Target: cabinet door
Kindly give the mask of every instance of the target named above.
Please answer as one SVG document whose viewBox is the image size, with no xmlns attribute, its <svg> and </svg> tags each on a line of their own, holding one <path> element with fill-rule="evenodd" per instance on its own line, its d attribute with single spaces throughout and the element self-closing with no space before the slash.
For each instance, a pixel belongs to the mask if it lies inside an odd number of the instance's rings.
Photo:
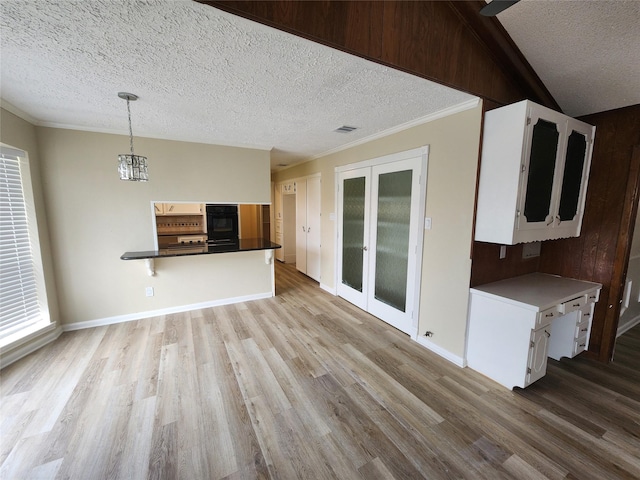
<svg viewBox="0 0 640 480">
<path fill-rule="evenodd" d="M 527 372 L 525 386 L 529 385 L 544 376 L 546 372 L 548 348 L 550 335 L 550 325 L 536 330 L 532 330 L 527 366 Z"/>
<path fill-rule="evenodd" d="M 194 215 L 201 214 L 202 212 L 201 204 L 193 203 L 169 203 L 164 205 L 164 215 Z"/>
<path fill-rule="evenodd" d="M 275 184 L 274 201 L 274 220 L 282 220 L 282 192 L 283 184 Z"/>
<path fill-rule="evenodd" d="M 557 214 L 560 226 L 575 229 L 578 236 L 584 205 L 592 145 L 593 127 L 578 121 L 569 119 L 566 140 L 564 148 L 565 154 L 565 159 Z"/>
<path fill-rule="evenodd" d="M 520 206 L 518 210 L 518 229 L 537 229 L 550 227 L 555 220 L 554 203 L 554 187 L 558 177 L 559 161 L 561 154 L 561 137 L 566 127 L 566 119 L 561 114 L 550 111 L 538 112 L 535 108 L 531 111 L 528 121 L 525 154 L 522 175 Z"/>
</svg>

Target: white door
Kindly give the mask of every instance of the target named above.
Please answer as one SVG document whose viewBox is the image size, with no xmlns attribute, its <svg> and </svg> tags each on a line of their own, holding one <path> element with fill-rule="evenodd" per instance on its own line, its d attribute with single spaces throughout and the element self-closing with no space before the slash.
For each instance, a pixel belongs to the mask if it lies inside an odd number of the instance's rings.
<svg viewBox="0 0 640 480">
<path fill-rule="evenodd" d="M 296 182 L 296 253 L 296 268 L 301 272 L 307 274 L 307 195 L 306 180 Z"/>
<path fill-rule="evenodd" d="M 338 279 L 337 294 L 360 308 L 367 310 L 368 258 L 369 225 L 370 211 L 370 188 L 371 168 L 364 168 L 339 173 L 339 218 L 338 233 L 339 237 L 338 262 Z"/>
<path fill-rule="evenodd" d="M 418 270 L 421 259 L 419 252 L 421 244 L 421 206 L 424 202 L 425 191 L 420 185 L 425 155 L 363 168 L 340 172 L 338 176 L 339 251 L 337 293 L 342 297 L 406 333 L 413 334 L 417 327 L 417 320 L 414 316 Z"/>
<path fill-rule="evenodd" d="M 307 179 L 307 242 L 306 261 L 307 275 L 317 281 L 320 281 L 321 261 L 321 255 L 320 253 L 321 245 L 321 181 L 320 176 Z"/>
<path fill-rule="evenodd" d="M 411 159 L 373 167 L 372 171 L 371 206 L 371 226 L 369 246 L 370 250 L 369 269 L 368 311 L 405 333 L 412 333 L 412 318 L 415 295 L 415 283 L 417 264 L 418 227 L 420 200 L 420 159 Z"/>
</svg>

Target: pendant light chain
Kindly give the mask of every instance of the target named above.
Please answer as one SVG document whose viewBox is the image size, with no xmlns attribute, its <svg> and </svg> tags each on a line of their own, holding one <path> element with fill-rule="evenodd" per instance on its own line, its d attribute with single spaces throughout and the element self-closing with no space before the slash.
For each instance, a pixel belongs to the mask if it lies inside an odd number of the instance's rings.
<svg viewBox="0 0 640 480">
<path fill-rule="evenodd" d="M 134 155 L 133 138 L 132 129 L 132 125 L 130 109 L 130 100 L 127 96 L 126 103 L 127 101 L 128 120 L 129 124 L 130 144 L 130 149 L 132 157 Z"/>
</svg>

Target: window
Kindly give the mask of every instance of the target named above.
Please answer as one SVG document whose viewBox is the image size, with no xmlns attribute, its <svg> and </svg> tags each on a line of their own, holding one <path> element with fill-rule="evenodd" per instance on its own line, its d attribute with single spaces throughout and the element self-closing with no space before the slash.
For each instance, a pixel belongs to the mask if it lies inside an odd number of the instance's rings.
<svg viewBox="0 0 640 480">
<path fill-rule="evenodd" d="M 4 346 L 37 331 L 49 323 L 41 261 L 28 160 L 25 152 L 2 145 L 0 149 L 0 338 L 0 346 Z"/>
</svg>

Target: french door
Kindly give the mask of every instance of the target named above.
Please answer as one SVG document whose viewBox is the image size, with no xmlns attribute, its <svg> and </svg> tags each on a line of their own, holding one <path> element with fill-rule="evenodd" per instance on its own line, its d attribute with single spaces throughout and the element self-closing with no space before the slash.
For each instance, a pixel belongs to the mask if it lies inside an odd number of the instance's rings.
<svg viewBox="0 0 640 480">
<path fill-rule="evenodd" d="M 418 292 L 422 245 L 422 222 L 425 194 L 423 170 L 426 170 L 426 148 L 379 159 L 382 163 L 338 171 L 338 274 L 337 291 L 338 295 L 406 333 L 414 335 L 417 330 L 417 311 L 416 296 Z"/>
</svg>

